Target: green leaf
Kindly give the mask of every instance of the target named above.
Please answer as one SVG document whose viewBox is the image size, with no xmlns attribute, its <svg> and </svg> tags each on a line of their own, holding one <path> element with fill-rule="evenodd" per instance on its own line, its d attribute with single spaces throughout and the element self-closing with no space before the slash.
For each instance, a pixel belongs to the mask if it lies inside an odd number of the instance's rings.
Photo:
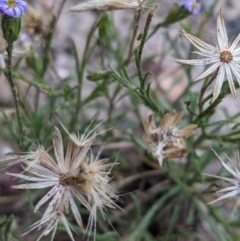
<svg viewBox="0 0 240 241">
<path fill-rule="evenodd" d="M 35 73 L 40 76 L 42 72 L 43 66 L 42 60 L 36 51 L 31 55 L 30 56 L 26 56 L 26 62 L 28 66 L 29 67 L 33 70 L 34 70 Z"/>
<path fill-rule="evenodd" d="M 192 14 L 184 8 L 182 7 L 180 7 L 176 5 L 175 7 L 171 9 L 169 13 L 161 25 L 165 27 L 171 24 L 173 24 L 182 20 L 186 18 Z"/>
<path fill-rule="evenodd" d="M 88 73 L 87 78 L 88 80 L 93 81 L 98 81 L 106 78 L 110 76 L 111 72 L 112 71 L 97 70 L 99 71 L 90 72 Z"/>
<path fill-rule="evenodd" d="M 109 36 L 110 31 L 111 33 L 112 21 L 112 16 L 108 13 L 104 13 L 101 17 L 99 23 L 99 38 L 101 42 L 105 41 Z"/>
</svg>

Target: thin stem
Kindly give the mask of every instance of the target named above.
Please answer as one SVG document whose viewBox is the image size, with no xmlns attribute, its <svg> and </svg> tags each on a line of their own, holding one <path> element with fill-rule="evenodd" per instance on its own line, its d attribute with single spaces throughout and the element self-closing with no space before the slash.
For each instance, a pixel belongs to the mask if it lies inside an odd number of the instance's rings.
<svg viewBox="0 0 240 241">
<path fill-rule="evenodd" d="M 214 80 L 215 79 L 217 74 L 218 74 L 219 68 L 218 68 L 216 72 L 214 74 L 210 79 L 206 79 L 206 80 L 203 85 L 200 92 L 199 99 L 198 108 L 199 106 L 199 113 L 201 113 L 203 109 L 203 103 L 204 105 L 203 98 L 206 90 L 209 86 Z"/>
<path fill-rule="evenodd" d="M 155 7 L 151 8 L 153 9 L 150 9 L 146 22 L 143 33 L 141 39 L 138 51 L 136 53 L 136 65 L 138 70 L 138 74 L 140 82 L 140 85 L 141 89 L 144 89 L 145 85 L 146 75 L 143 74 L 143 72 L 141 62 L 143 50 L 148 34 L 149 29 L 152 19 L 154 13 Z"/>
<path fill-rule="evenodd" d="M 78 119 L 78 115 L 81 109 L 82 103 L 82 87 L 83 83 L 84 71 L 87 61 L 89 51 L 91 40 L 95 32 L 99 25 L 99 19 L 97 19 L 87 36 L 86 42 L 82 58 L 82 60 L 81 64 L 79 64 L 79 60 L 77 54 L 77 50 L 75 49 L 74 51 L 76 56 L 75 59 L 77 60 L 76 62 L 77 76 L 78 80 L 77 93 L 77 102 L 75 112 L 72 119 L 71 123 L 71 127 L 74 128 L 76 124 Z"/>
<path fill-rule="evenodd" d="M 136 11 L 134 19 L 134 27 L 132 36 L 130 44 L 127 58 L 124 62 L 124 65 L 128 65 L 132 56 L 134 43 L 138 32 L 140 19 L 141 16 L 141 12 L 142 8 L 140 8 Z"/>
<path fill-rule="evenodd" d="M 19 138 L 18 136 L 19 145 L 22 145 L 23 135 L 23 130 L 22 119 L 20 111 L 20 107 L 19 102 L 20 104 L 20 99 L 17 87 L 15 81 L 13 77 L 12 64 L 12 57 L 13 45 L 11 42 L 7 47 L 6 49 L 8 58 L 7 59 L 7 67 L 6 76 L 9 82 L 11 89 L 13 95 L 16 112 L 18 124 L 19 132 Z"/>
<path fill-rule="evenodd" d="M 43 65 L 40 77 L 41 78 L 43 79 L 47 70 L 49 65 L 49 61 L 51 60 L 51 46 L 53 39 L 56 27 L 62 12 L 64 6 L 67 0 L 63 0 L 60 4 L 60 6 L 56 15 L 53 15 L 51 20 L 50 21 L 49 25 L 49 29 L 45 37 L 45 44 L 43 52 L 43 58 L 42 56 L 43 61 Z M 37 112 L 39 105 L 39 101 L 40 93 L 39 89 L 36 90 L 35 101 L 35 111 Z"/>
</svg>

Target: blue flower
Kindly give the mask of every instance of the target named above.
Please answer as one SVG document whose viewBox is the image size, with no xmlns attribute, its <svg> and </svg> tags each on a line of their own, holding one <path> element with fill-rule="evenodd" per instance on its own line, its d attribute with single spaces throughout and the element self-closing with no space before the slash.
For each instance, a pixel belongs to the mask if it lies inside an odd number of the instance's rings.
<svg viewBox="0 0 240 241">
<path fill-rule="evenodd" d="M 0 13 L 4 15 L 6 15 L 10 17 L 17 18 L 21 17 L 27 10 L 27 5 L 25 1 L 23 0 L 0 0 Z"/>
<path fill-rule="evenodd" d="M 182 0 L 184 1 L 180 1 L 179 6 L 182 7 L 183 7 L 193 15 L 195 15 L 199 13 L 201 9 L 201 4 L 199 3 L 195 0 Z"/>
</svg>

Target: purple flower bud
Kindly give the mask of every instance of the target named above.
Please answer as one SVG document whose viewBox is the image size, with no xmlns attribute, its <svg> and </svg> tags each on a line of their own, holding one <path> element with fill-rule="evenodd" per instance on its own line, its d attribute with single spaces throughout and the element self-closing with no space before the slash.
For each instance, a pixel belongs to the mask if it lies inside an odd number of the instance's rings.
<svg viewBox="0 0 240 241">
<path fill-rule="evenodd" d="M 193 15 L 195 15 L 199 13 L 201 9 L 201 4 L 199 3 L 195 0 L 182 0 L 178 5 L 181 7 L 183 7 Z"/>
<path fill-rule="evenodd" d="M 17 18 L 21 17 L 27 10 L 27 5 L 25 1 L 23 0 L 0 0 L 0 13 L 4 15 L 6 15 L 10 17 Z"/>
</svg>

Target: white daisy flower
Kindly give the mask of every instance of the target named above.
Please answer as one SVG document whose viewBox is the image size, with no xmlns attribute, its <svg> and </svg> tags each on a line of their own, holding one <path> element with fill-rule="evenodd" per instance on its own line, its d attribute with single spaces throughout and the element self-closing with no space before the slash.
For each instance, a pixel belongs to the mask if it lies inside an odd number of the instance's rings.
<svg viewBox="0 0 240 241">
<path fill-rule="evenodd" d="M 195 79 L 198 80 L 203 79 L 212 74 L 216 74 L 215 81 L 216 81 L 213 94 L 212 102 L 214 102 L 218 97 L 220 93 L 223 83 L 226 77 L 230 87 L 231 94 L 236 98 L 236 89 L 234 83 L 234 76 L 240 86 L 240 48 L 238 45 L 240 38 L 240 33 L 236 38 L 230 46 L 224 22 L 222 15 L 222 11 L 220 10 L 217 20 L 217 45 L 213 46 L 206 43 L 194 36 L 185 32 L 183 34 L 199 51 L 195 52 L 196 54 L 205 57 L 201 59 L 183 60 L 177 59 L 177 62 L 185 64 L 194 65 L 212 65 Z"/>
</svg>

